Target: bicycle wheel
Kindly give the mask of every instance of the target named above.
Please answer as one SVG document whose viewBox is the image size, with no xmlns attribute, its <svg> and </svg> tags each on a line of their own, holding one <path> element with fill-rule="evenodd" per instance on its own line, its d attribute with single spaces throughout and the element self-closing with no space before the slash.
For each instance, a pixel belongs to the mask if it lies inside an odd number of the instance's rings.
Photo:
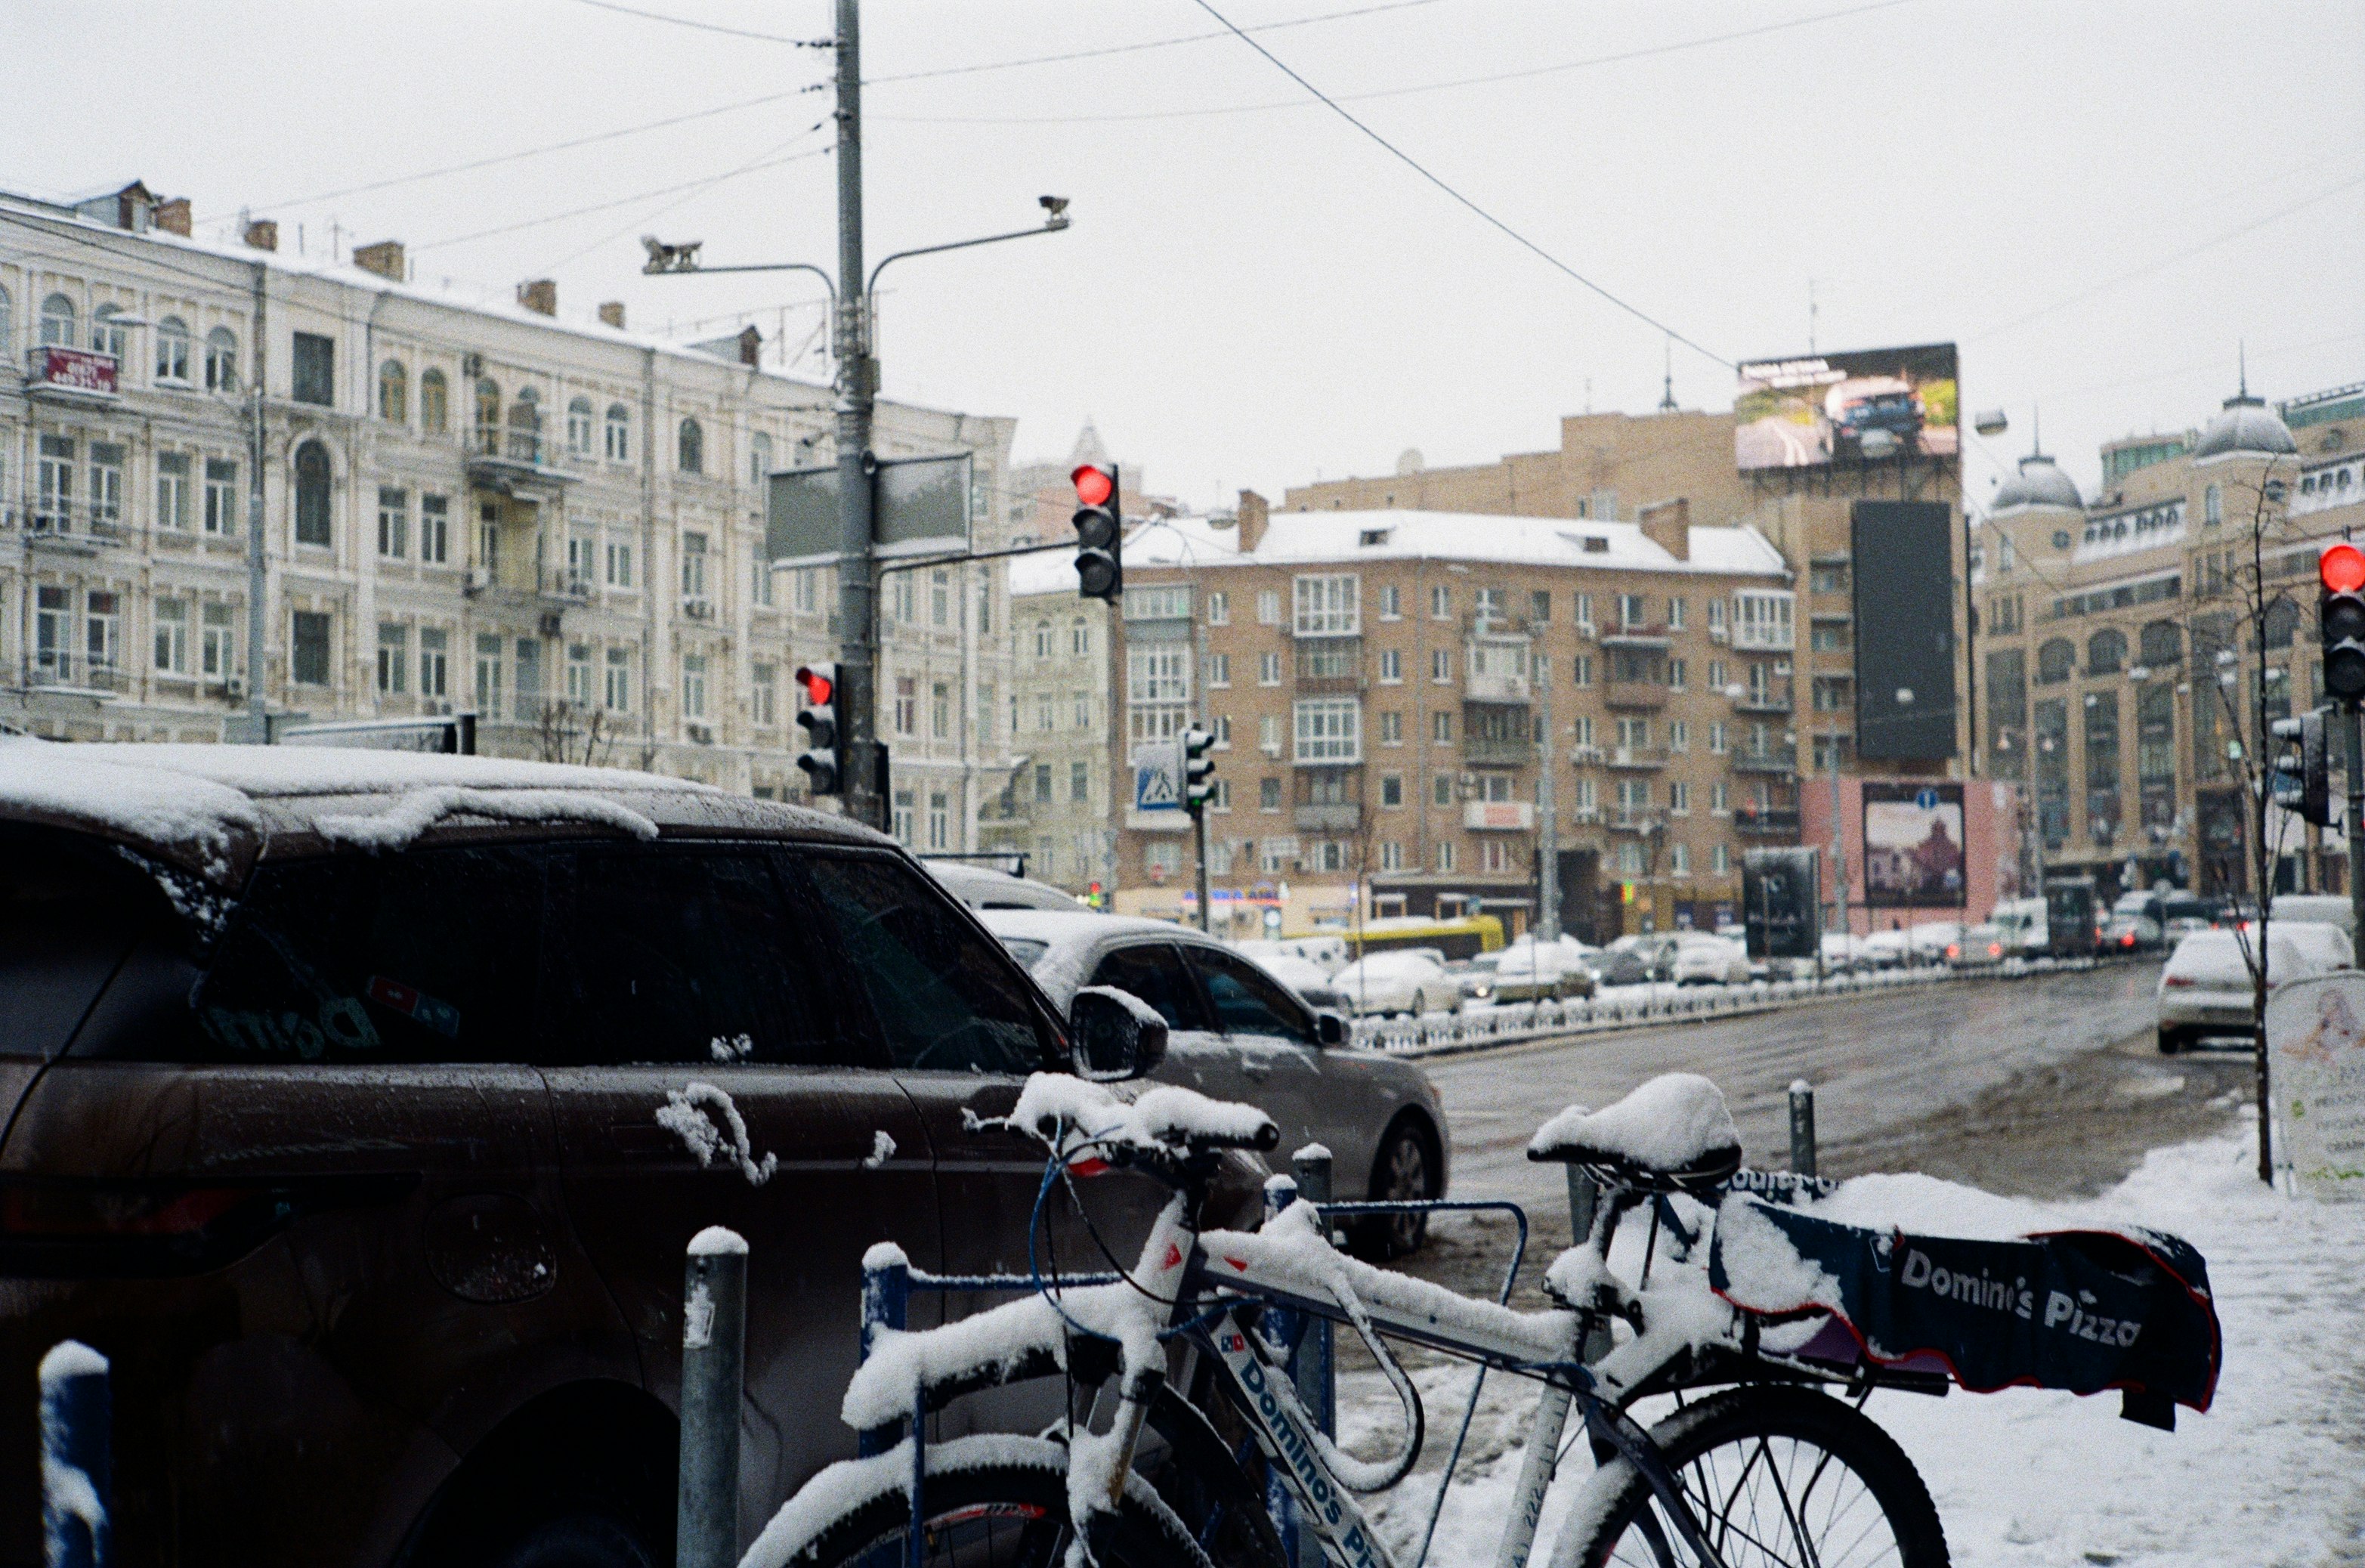
<svg viewBox="0 0 2365 1568">
<path fill-rule="evenodd" d="M 1046 1440 L 1004 1438 L 958 1439 L 930 1448 L 922 1560 L 933 1568 L 1059 1568 L 1073 1538 L 1067 1498 L 1066 1449 Z M 903 1488 L 870 1489 L 857 1484 L 824 1489 L 866 1495 L 849 1497 L 835 1515 L 799 1532 L 807 1538 L 774 1557 L 760 1541 L 749 1559 L 776 1562 L 787 1568 L 854 1568 L 906 1562 L 911 1528 L 909 1502 Z M 1137 1477 L 1096 1559 L 1103 1568 L 1207 1568 L 1207 1562 L 1170 1510 Z"/>
<path fill-rule="evenodd" d="M 1946 1568 L 1948 1556 L 1941 1523 L 1924 1485 L 1901 1449 L 1872 1421 L 1853 1407 L 1810 1389 L 1763 1385 L 1724 1391 L 1678 1411 L 1652 1430 L 1709 1544 L 1730 1568 Z M 1691 1568 L 1698 1561 L 1668 1520 L 1646 1481 L 1622 1457 L 1598 1470 L 1576 1501 L 1552 1568 Z"/>
</svg>

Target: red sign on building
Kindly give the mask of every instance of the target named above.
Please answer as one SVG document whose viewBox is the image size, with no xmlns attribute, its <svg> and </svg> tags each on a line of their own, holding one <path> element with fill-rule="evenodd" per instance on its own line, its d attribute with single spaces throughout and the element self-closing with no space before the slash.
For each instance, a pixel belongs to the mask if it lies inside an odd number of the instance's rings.
<svg viewBox="0 0 2365 1568">
<path fill-rule="evenodd" d="M 92 352 L 55 346 L 42 346 L 30 351 L 28 377 L 36 384 L 62 389 L 111 395 L 118 393 L 118 366 L 114 356 Z"/>
</svg>

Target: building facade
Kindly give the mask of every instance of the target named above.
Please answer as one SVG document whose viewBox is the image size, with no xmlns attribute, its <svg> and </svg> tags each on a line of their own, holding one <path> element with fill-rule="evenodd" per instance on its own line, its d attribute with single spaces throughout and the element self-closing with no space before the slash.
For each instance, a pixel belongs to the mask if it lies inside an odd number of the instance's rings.
<svg viewBox="0 0 2365 1568">
<path fill-rule="evenodd" d="M 1121 755 L 1202 722 L 1216 734 L 1216 798 L 1206 818 L 1213 925 L 1242 935 L 1265 928 L 1269 910 L 1287 930 L 1346 924 L 1356 915 L 1497 913 L 1515 931 L 1534 918 L 1538 855 L 1556 846 L 1566 927 L 1604 938 L 1621 930 L 1712 924 L 1736 907 L 1741 849 L 1797 836 L 1797 754 L 1790 738 L 1797 596 L 1778 550 L 1754 528 L 1695 525 L 1678 502 L 1631 521 L 1557 521 L 1401 510 L 1272 512 L 1251 492 L 1233 520 L 1213 520 L 1205 553 L 1168 566 L 1137 561 L 1130 543 L 1118 650 L 1126 686 Z M 1126 801 L 1119 837 L 1120 909 L 1195 919 L 1194 835 L 1182 812 L 1134 812 Z"/>
<path fill-rule="evenodd" d="M 272 712 L 325 719 L 476 711 L 482 751 L 652 768 L 769 796 L 798 794 L 795 666 L 833 655 L 837 634 L 833 573 L 772 571 L 763 551 L 768 474 L 831 459 L 830 391 L 760 369 L 753 332 L 695 348 L 626 330 L 621 305 L 582 320 L 559 318 L 555 285 L 527 283 L 514 303 L 487 304 L 409 283 L 398 243 L 359 248 L 350 264 L 280 253 L 274 224 L 252 223 L 243 246 L 191 239 L 185 204 L 157 204 L 140 186 L 81 207 L 0 196 L 0 719 L 61 738 L 219 740 L 257 682 Z M 915 848 L 973 848 L 980 805 L 1006 775 L 1007 602 L 999 574 L 979 566 L 888 575 L 882 582 L 880 734 L 893 745 L 896 827 Z M 880 403 L 876 446 L 882 455 L 970 452 L 979 544 L 999 543 L 1003 512 L 985 504 L 1006 471 L 1012 422 Z M 259 665 L 249 652 L 250 503 L 259 492 L 265 586 Z"/>
<path fill-rule="evenodd" d="M 2255 831 L 2238 756 L 2257 752 L 2259 719 L 2282 718 L 2323 700 L 2314 620 L 2319 546 L 2365 521 L 2365 386 L 2347 386 L 2269 407 L 2242 392 L 2200 430 L 2115 442 L 2102 450 L 2105 494 L 2089 499 L 2048 457 L 2034 453 L 1993 496 L 1971 579 L 1980 612 L 1978 649 L 1981 763 L 1991 777 L 2029 786 L 2032 849 L 2053 875 L 2092 875 L 2104 892 L 2167 881 L 2211 893 L 2257 893 L 2248 837 Z M 2281 848 L 2278 885 L 2333 890 L 2346 886 L 2341 837 L 2285 821 L 2278 810 L 2270 828 Z"/>
</svg>

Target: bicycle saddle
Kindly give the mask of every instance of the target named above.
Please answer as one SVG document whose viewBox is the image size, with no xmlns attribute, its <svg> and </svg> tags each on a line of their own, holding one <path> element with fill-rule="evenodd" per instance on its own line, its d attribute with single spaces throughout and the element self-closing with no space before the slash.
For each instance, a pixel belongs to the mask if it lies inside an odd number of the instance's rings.
<svg viewBox="0 0 2365 1568">
<path fill-rule="evenodd" d="M 1528 1157 L 1532 1161 L 1570 1163 L 1602 1170 L 1613 1180 L 1642 1189 L 1706 1194 L 1739 1170 L 1742 1146 L 1723 1096 L 1712 1081 L 1693 1073 L 1669 1073 L 1650 1080 L 1616 1103 L 1598 1111 L 1573 1104 L 1544 1123 L 1529 1144 Z"/>
</svg>

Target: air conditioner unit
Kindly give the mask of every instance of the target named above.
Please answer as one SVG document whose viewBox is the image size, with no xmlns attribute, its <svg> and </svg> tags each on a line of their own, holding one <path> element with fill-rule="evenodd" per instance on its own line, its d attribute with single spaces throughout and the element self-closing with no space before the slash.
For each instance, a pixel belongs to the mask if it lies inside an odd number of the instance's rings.
<svg viewBox="0 0 2365 1568">
<path fill-rule="evenodd" d="M 1720 645 L 1729 644 L 1731 633 L 1727 627 L 1719 626 L 1709 628 L 1708 634 L 1711 643 Z"/>
<path fill-rule="evenodd" d="M 1776 678 L 1788 678 L 1792 672 L 1791 662 L 1785 660 L 1777 660 L 1775 664 L 1773 672 Z"/>
<path fill-rule="evenodd" d="M 1591 639 L 1597 635 L 1595 623 L 1589 621 L 1582 621 L 1575 622 L 1575 630 L 1580 637 Z"/>
<path fill-rule="evenodd" d="M 714 741 L 713 728 L 709 724 L 698 722 L 689 722 L 685 727 L 689 738 L 693 744 L 703 745 L 712 745 Z"/>
<path fill-rule="evenodd" d="M 715 608 L 712 600 L 703 597 L 692 596 L 684 598 L 682 604 L 683 614 L 693 620 L 712 620 L 715 612 Z"/>
<path fill-rule="evenodd" d="M 468 567 L 465 575 L 464 592 L 473 595 L 483 591 L 491 586 L 494 576 L 488 567 Z"/>
</svg>

